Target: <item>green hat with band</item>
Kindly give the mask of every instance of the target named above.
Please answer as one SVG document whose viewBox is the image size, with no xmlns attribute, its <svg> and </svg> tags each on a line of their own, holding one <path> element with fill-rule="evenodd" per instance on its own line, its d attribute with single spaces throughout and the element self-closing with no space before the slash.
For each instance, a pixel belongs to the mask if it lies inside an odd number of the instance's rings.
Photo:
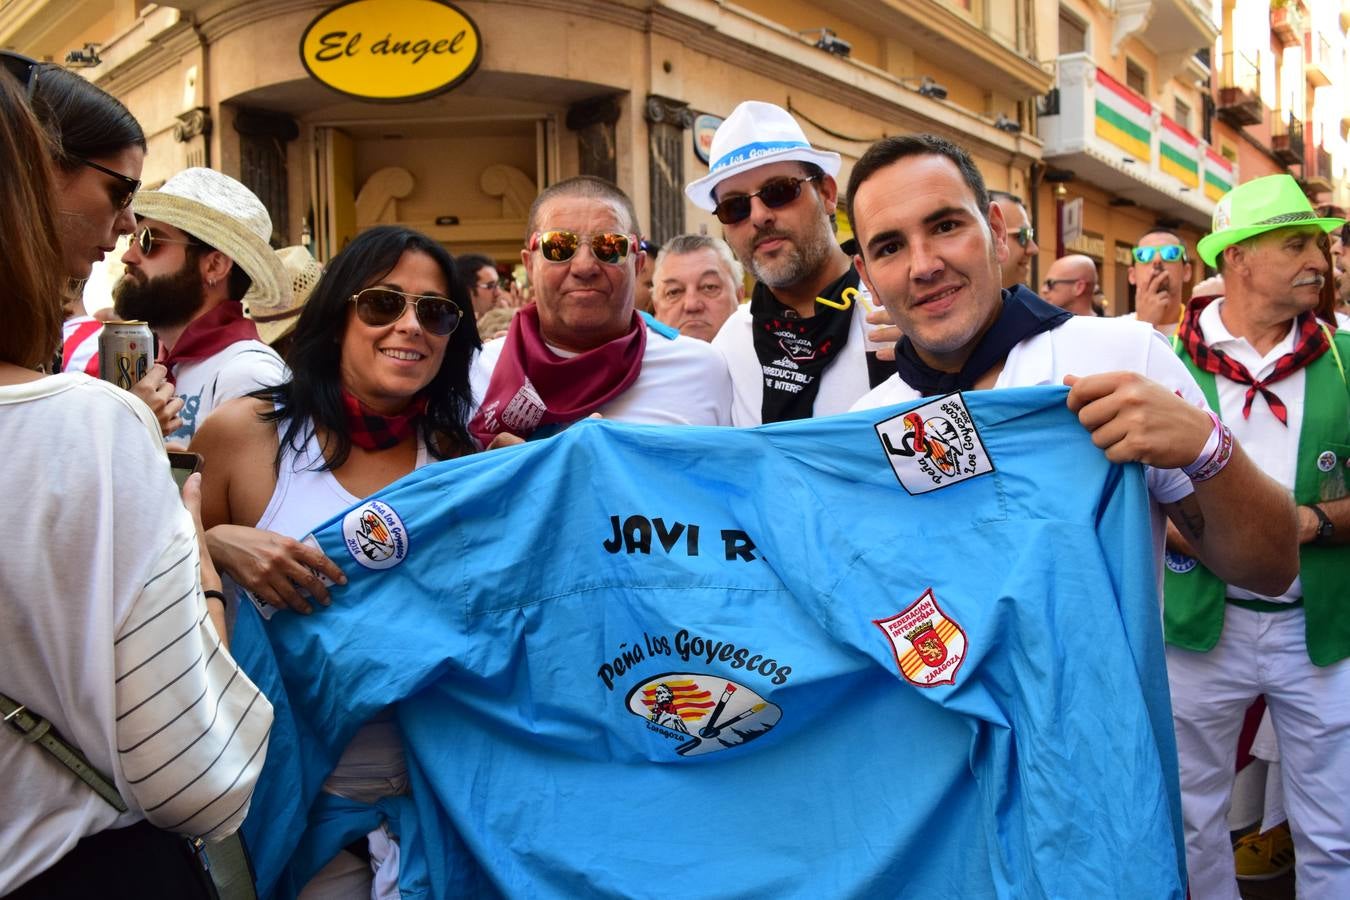
<svg viewBox="0 0 1350 900">
<path fill-rule="evenodd" d="M 1232 189 L 1220 199 L 1213 212 L 1211 233 L 1200 239 L 1197 250 L 1204 262 L 1212 267 L 1224 249 L 1254 236 L 1280 228 L 1314 225 L 1329 233 L 1345 224 L 1345 219 L 1319 217 L 1294 178 L 1286 173 L 1253 179 Z"/>
</svg>

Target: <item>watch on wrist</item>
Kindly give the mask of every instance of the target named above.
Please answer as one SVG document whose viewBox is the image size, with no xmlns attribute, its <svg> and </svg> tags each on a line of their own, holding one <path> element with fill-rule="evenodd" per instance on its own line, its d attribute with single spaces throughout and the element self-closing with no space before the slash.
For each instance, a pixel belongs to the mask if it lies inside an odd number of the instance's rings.
<svg viewBox="0 0 1350 900">
<path fill-rule="evenodd" d="M 1311 543 L 1318 545 L 1328 543 L 1335 531 L 1334 524 L 1323 510 L 1317 504 L 1309 504 L 1308 507 L 1317 518 L 1319 523 Z"/>
</svg>

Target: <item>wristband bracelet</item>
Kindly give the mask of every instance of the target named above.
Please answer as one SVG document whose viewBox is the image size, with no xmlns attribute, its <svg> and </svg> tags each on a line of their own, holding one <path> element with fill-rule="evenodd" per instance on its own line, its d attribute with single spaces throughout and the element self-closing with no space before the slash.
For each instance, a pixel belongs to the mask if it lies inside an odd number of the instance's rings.
<svg viewBox="0 0 1350 900">
<path fill-rule="evenodd" d="M 1214 412 L 1208 412 L 1214 424 L 1213 429 L 1204 447 L 1195 461 L 1188 466 L 1182 467 L 1182 472 L 1195 484 L 1216 476 L 1230 461 L 1234 442 L 1231 431 Z"/>
<path fill-rule="evenodd" d="M 218 599 L 222 604 L 226 604 L 226 598 L 223 592 L 218 590 L 203 590 L 203 594 L 206 599 Z"/>
</svg>

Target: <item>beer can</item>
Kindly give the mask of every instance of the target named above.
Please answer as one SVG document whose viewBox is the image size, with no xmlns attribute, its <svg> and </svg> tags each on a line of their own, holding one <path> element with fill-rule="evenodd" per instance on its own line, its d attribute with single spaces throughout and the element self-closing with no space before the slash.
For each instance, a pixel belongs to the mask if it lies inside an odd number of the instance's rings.
<svg viewBox="0 0 1350 900">
<path fill-rule="evenodd" d="M 147 323 L 140 321 L 112 321 L 106 323 L 99 337 L 99 362 L 100 378 L 129 391 L 145 375 L 150 365 L 153 351 L 153 336 Z"/>
</svg>

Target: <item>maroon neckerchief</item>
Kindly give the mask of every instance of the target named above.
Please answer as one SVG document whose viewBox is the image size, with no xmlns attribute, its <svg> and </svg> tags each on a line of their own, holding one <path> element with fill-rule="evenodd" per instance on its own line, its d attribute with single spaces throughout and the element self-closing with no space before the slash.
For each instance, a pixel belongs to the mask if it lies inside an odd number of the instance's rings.
<svg viewBox="0 0 1350 900">
<path fill-rule="evenodd" d="M 548 349 L 541 334 L 536 304 L 529 304 L 514 316 L 479 410 L 469 425 L 470 433 L 486 448 L 496 435 L 506 431 L 528 440 L 547 425 L 566 425 L 585 417 L 629 388 L 639 375 L 646 344 L 646 326 L 635 311 L 627 334 L 570 358 L 562 358 Z"/>
<path fill-rule="evenodd" d="M 389 449 L 396 446 L 416 432 L 417 424 L 427 408 L 427 397 L 421 393 L 415 396 L 403 412 L 392 416 L 386 416 L 372 410 L 344 388 L 341 393 L 348 434 L 353 444 L 365 450 L 372 451 Z"/>
<path fill-rule="evenodd" d="M 234 343 L 251 340 L 256 341 L 260 339 L 254 322 L 244 316 L 241 302 L 227 300 L 189 323 L 171 350 L 166 353 L 162 351 L 158 362 L 166 366 L 172 376 L 178 364 L 209 358 Z"/>
<path fill-rule="evenodd" d="M 1244 365 L 1205 343 L 1199 324 L 1200 313 L 1214 298 L 1203 298 L 1199 301 L 1192 299 L 1176 335 L 1198 368 L 1209 373 L 1222 376 L 1236 383 L 1248 385 L 1243 406 L 1243 418 L 1250 418 L 1254 398 L 1258 392 L 1265 398 L 1271 411 L 1279 421 L 1287 427 L 1287 407 L 1268 386 L 1308 366 L 1329 349 L 1328 339 L 1313 312 L 1307 311 L 1298 316 L 1294 324 L 1296 334 L 1293 350 L 1279 358 L 1268 376 L 1260 380 L 1255 379 Z"/>
</svg>

